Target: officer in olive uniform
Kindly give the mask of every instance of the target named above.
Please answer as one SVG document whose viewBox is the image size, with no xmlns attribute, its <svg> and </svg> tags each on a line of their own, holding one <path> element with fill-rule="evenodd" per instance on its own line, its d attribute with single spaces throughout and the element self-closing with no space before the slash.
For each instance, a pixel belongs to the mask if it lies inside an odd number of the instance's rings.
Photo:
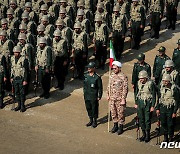
<svg viewBox="0 0 180 154">
<path fill-rule="evenodd" d="M 18 103 L 18 106 L 13 110 L 17 111 L 20 110 L 21 112 L 25 112 L 26 109 L 24 104 L 25 102 L 25 91 L 24 86 L 27 85 L 28 69 L 29 66 L 28 61 L 25 57 L 20 54 L 22 49 L 21 48 L 20 46 L 16 46 L 13 48 L 14 56 L 11 57 L 11 81 L 13 85 L 15 93 L 15 99 Z"/>
<path fill-rule="evenodd" d="M 159 52 L 158 56 L 157 54 L 154 61 L 153 70 L 153 76 L 155 80 L 156 85 L 158 85 L 160 81 L 158 80 L 160 80 L 160 76 L 163 68 L 163 66 L 165 63 L 165 61 L 171 59 L 165 54 L 166 48 L 163 46 L 161 46 L 158 51 L 159 51 Z"/>
<path fill-rule="evenodd" d="M 54 31 L 53 46 L 54 68 L 54 73 L 57 79 L 58 83 L 57 87 L 55 88 L 60 88 L 58 89 L 62 90 L 64 89 L 64 85 L 66 72 L 66 67 L 68 60 L 68 52 L 67 41 L 63 38 L 61 38 L 61 32 L 60 30 L 56 30 Z"/>
<path fill-rule="evenodd" d="M 160 116 L 161 126 L 164 136 L 164 142 L 172 141 L 174 134 L 174 129 L 173 120 L 176 116 L 176 114 L 178 107 L 179 96 L 179 92 L 176 85 L 172 84 L 171 81 L 171 77 L 169 74 L 165 74 L 162 79 L 163 82 L 162 83 L 160 86 L 159 92 L 158 95 L 158 102 L 156 108 L 157 117 L 158 116 Z M 169 139 L 168 137 L 169 134 Z"/>
<path fill-rule="evenodd" d="M 150 79 L 149 78 L 148 74 L 145 70 L 141 70 L 143 71 L 140 71 L 138 76 L 139 80 L 137 85 L 136 98 L 135 108 L 137 109 L 139 121 L 140 121 L 140 124 L 142 131 L 143 136 L 140 138 L 140 142 L 141 141 L 149 142 L 150 140 L 151 119 L 151 115 L 154 110 L 154 108 L 156 101 L 156 93 L 155 86 L 154 82 Z"/>
<path fill-rule="evenodd" d="M 47 41 L 45 37 L 41 37 L 38 42 L 39 44 L 37 50 L 35 66 L 35 71 L 36 71 L 38 75 L 38 79 L 42 86 L 43 92 L 40 96 L 41 97 L 45 97 L 43 98 L 48 99 L 50 95 L 50 87 L 51 79 L 50 72 L 52 68 L 52 51 L 51 47 L 47 46 Z"/>
<path fill-rule="evenodd" d="M 86 124 L 87 127 L 90 126 L 94 127 L 93 128 L 97 127 L 98 110 L 99 106 L 99 100 L 101 99 L 103 92 L 102 82 L 101 78 L 95 71 L 95 64 L 94 62 L 90 62 L 87 67 L 88 69 L 88 70 L 84 75 L 84 84 L 83 88 L 84 94 L 84 98 L 87 112 L 90 119 L 89 123 Z"/>
<path fill-rule="evenodd" d="M 175 49 L 174 50 L 173 54 L 172 59 L 173 60 L 175 69 L 180 73 L 180 38 L 177 43 L 178 45 L 179 46 Z"/>
</svg>

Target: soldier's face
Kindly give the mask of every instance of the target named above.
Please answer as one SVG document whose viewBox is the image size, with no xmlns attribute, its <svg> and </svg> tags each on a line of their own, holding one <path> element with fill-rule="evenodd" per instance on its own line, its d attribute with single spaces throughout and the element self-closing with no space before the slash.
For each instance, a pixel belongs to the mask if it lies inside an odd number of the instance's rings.
<svg viewBox="0 0 180 154">
<path fill-rule="evenodd" d="M 26 23 L 28 20 L 28 18 L 23 18 L 22 20 Z"/>
<path fill-rule="evenodd" d="M 180 44 L 178 44 L 178 49 L 180 49 Z"/>
<path fill-rule="evenodd" d="M 6 39 L 6 36 L 2 35 L 0 35 L 0 40 L 3 41 Z"/>
<path fill-rule="evenodd" d="M 143 84 L 145 84 L 147 80 L 147 78 L 140 78 L 139 81 Z"/>
<path fill-rule="evenodd" d="M 136 6 L 137 6 L 138 2 L 139 1 L 133 1 L 133 5 Z"/>
<path fill-rule="evenodd" d="M 145 61 L 143 60 L 138 60 L 138 63 L 141 64 Z"/>
<path fill-rule="evenodd" d="M 122 3 L 124 1 L 122 0 L 118 0 L 119 3 Z"/>
<path fill-rule="evenodd" d="M 55 40 L 58 41 L 60 40 L 60 36 L 54 36 Z"/>
<path fill-rule="evenodd" d="M 24 29 L 20 29 L 20 33 L 25 33 L 27 31 Z"/>
<path fill-rule="evenodd" d="M 62 25 L 57 25 L 57 28 L 61 30 L 63 27 Z"/>
<path fill-rule="evenodd" d="M 119 11 L 114 11 L 114 13 L 117 17 L 119 15 Z"/>
<path fill-rule="evenodd" d="M 75 28 L 75 32 L 79 34 L 80 33 L 80 29 L 79 28 Z"/>
<path fill-rule="evenodd" d="M 66 17 L 65 13 L 60 13 L 61 20 L 62 19 L 64 19 Z"/>
<path fill-rule="evenodd" d="M 15 3 L 11 3 L 10 6 L 13 10 L 14 9 L 16 8 L 16 4 Z"/>
<path fill-rule="evenodd" d="M 19 39 L 19 41 L 23 46 L 25 44 L 25 40 L 23 39 Z"/>
<path fill-rule="evenodd" d="M 117 74 L 121 71 L 121 67 L 120 69 L 119 67 L 115 65 L 114 64 L 112 68 L 114 73 Z"/>
<path fill-rule="evenodd" d="M 48 26 L 48 21 L 42 21 L 42 24 L 46 26 L 47 24 Z"/>
<path fill-rule="evenodd" d="M 7 14 L 7 17 L 10 19 L 14 18 L 13 17 L 13 15 L 11 14 Z"/>
<path fill-rule="evenodd" d="M 165 52 L 159 52 L 159 56 L 164 56 L 165 54 Z"/>
<path fill-rule="evenodd" d="M 78 18 L 79 21 L 82 21 L 83 20 L 83 16 L 79 15 Z"/>
<path fill-rule="evenodd" d="M 41 10 L 41 12 L 42 14 L 47 15 L 47 10 Z"/>
<path fill-rule="evenodd" d="M 31 9 L 30 7 L 26 7 L 25 9 L 28 13 L 29 11 L 30 13 Z"/>
<path fill-rule="evenodd" d="M 66 7 L 66 2 L 60 2 L 60 6 L 61 5 L 64 7 Z"/>
<path fill-rule="evenodd" d="M 170 83 L 171 82 L 167 80 L 163 80 L 163 84 L 164 86 L 168 86 Z"/>
<path fill-rule="evenodd" d="M 6 24 L 2 24 L 2 29 L 7 29 L 8 25 L 7 27 L 7 22 Z"/>
<path fill-rule="evenodd" d="M 103 10 L 102 8 L 98 8 L 98 10 L 100 13 L 104 11 Z"/>
<path fill-rule="evenodd" d="M 14 56 L 17 57 L 21 56 L 20 55 L 20 52 L 14 52 Z"/>
<path fill-rule="evenodd" d="M 38 31 L 38 35 L 43 35 L 44 33 L 44 31 Z"/>
<path fill-rule="evenodd" d="M 102 22 L 103 21 L 98 21 L 96 22 L 99 27 L 101 26 Z"/>
<path fill-rule="evenodd" d="M 165 68 L 167 72 L 171 71 L 171 67 L 165 67 Z"/>
<path fill-rule="evenodd" d="M 88 68 L 88 72 L 91 73 L 93 73 L 95 70 L 95 68 Z"/>
<path fill-rule="evenodd" d="M 41 49 L 45 49 L 44 48 L 46 44 L 44 43 L 40 43 L 39 45 Z"/>
</svg>

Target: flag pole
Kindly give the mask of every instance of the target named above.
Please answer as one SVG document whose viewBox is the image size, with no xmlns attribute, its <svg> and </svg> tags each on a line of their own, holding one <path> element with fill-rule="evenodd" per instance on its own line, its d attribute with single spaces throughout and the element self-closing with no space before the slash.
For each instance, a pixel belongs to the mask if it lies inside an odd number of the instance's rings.
<svg viewBox="0 0 180 154">
<path fill-rule="evenodd" d="M 108 132 L 110 132 L 110 98 L 108 101 Z M 109 92 L 108 96 L 109 94 L 109 99 L 110 97 L 110 88 L 111 90 L 110 85 L 110 79 L 111 71 L 111 67 L 109 65 L 109 88 L 108 86 L 109 90 L 108 89 Z"/>
</svg>

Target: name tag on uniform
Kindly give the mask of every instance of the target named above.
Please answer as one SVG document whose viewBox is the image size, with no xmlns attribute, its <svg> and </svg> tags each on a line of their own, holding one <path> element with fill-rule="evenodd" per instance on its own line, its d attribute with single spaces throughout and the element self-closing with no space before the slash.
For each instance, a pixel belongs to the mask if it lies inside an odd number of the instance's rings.
<svg viewBox="0 0 180 154">
<path fill-rule="evenodd" d="M 95 84 L 91 84 L 91 88 L 94 88 L 95 86 Z"/>
</svg>

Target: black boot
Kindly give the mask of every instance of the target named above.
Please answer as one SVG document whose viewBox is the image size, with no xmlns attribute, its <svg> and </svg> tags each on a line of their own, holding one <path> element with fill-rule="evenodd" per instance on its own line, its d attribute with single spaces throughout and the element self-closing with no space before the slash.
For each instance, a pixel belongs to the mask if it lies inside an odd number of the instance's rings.
<svg viewBox="0 0 180 154">
<path fill-rule="evenodd" d="M 5 105 L 4 106 L 3 99 L 0 98 L 0 109 L 3 109 Z"/>
<path fill-rule="evenodd" d="M 26 110 L 24 103 L 25 102 L 21 103 L 21 107 L 20 112 L 25 112 Z"/>
<path fill-rule="evenodd" d="M 163 142 L 169 142 L 168 138 L 168 134 L 164 134 L 164 138 Z"/>
<path fill-rule="evenodd" d="M 146 133 L 145 141 L 147 144 L 150 140 L 150 130 L 147 130 Z"/>
<path fill-rule="evenodd" d="M 145 140 L 146 136 L 146 134 L 145 130 L 142 130 L 142 135 L 143 133 L 142 137 L 140 137 L 139 141 L 141 142 Z"/>
<path fill-rule="evenodd" d="M 87 127 L 91 126 L 93 122 L 93 118 L 90 118 L 90 120 L 86 125 Z"/>
<path fill-rule="evenodd" d="M 44 94 L 44 99 L 48 99 L 50 97 L 50 93 L 48 92 Z"/>
<path fill-rule="evenodd" d="M 21 104 L 22 103 L 18 102 L 18 106 L 13 110 L 16 111 L 17 111 L 21 109 Z"/>
<path fill-rule="evenodd" d="M 97 119 L 95 117 L 94 120 L 92 124 L 92 127 L 95 128 L 97 127 Z"/>
<path fill-rule="evenodd" d="M 42 98 L 43 96 L 44 98 L 45 93 L 44 95 L 44 91 L 43 93 L 38 96 Z"/>
<path fill-rule="evenodd" d="M 114 127 L 112 128 L 111 133 L 113 133 L 117 132 L 118 128 L 118 123 L 116 123 L 118 122 L 114 123 Z"/>
<path fill-rule="evenodd" d="M 120 124 L 118 130 L 117 129 L 117 134 L 120 135 L 123 133 L 123 126 L 124 125 Z"/>
<path fill-rule="evenodd" d="M 169 142 L 173 142 L 173 135 L 169 135 Z"/>
</svg>

